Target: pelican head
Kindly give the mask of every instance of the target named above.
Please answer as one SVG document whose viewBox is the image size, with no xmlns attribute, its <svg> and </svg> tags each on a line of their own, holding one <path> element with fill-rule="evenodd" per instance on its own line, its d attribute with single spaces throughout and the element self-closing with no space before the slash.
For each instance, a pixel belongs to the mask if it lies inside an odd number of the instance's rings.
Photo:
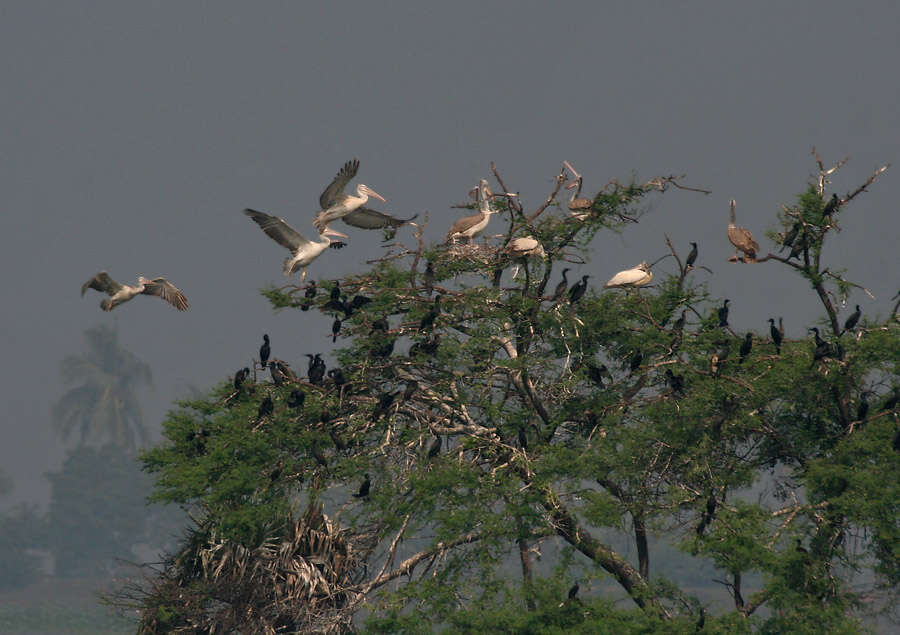
<svg viewBox="0 0 900 635">
<path fill-rule="evenodd" d="M 363 198 L 370 197 L 377 198 L 383 202 L 387 202 L 382 196 L 364 184 L 359 184 L 356 189 L 358 195 Z"/>
</svg>

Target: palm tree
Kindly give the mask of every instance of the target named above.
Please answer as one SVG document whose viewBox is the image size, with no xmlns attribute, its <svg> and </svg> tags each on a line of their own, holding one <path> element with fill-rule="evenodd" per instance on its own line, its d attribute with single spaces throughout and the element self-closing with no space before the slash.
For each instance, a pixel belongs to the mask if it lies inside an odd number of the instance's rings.
<svg viewBox="0 0 900 635">
<path fill-rule="evenodd" d="M 68 440 L 74 435 L 78 436 L 77 446 L 102 445 L 109 442 L 134 452 L 149 440 L 136 394 L 142 385 L 152 386 L 151 368 L 119 345 L 117 330 L 101 324 L 84 332 L 87 349 L 83 355 L 68 355 L 61 361 L 60 368 L 63 381 L 66 385 L 76 384 L 53 405 L 52 414 L 55 426 L 64 439 Z"/>
</svg>

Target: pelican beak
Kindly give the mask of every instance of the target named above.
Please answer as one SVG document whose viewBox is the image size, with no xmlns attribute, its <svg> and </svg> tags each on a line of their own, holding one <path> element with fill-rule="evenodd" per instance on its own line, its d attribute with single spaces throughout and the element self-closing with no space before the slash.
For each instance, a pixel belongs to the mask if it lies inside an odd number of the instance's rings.
<svg viewBox="0 0 900 635">
<path fill-rule="evenodd" d="M 349 238 L 347 235 L 336 230 L 326 227 L 326 229 L 321 233 L 326 236 L 334 236 L 344 238 Z"/>
<path fill-rule="evenodd" d="M 382 202 L 386 202 L 386 199 L 384 198 L 379 194 L 370 188 L 367 187 L 366 189 L 369 196 L 376 198 L 382 201 Z"/>
<path fill-rule="evenodd" d="M 565 189 L 569 190 L 573 189 L 578 186 L 576 185 L 578 184 L 577 181 L 575 181 L 566 185 Z"/>
<path fill-rule="evenodd" d="M 564 160 L 564 164 L 567 169 L 571 172 L 576 179 L 580 177 L 580 175 L 572 166 L 568 161 Z"/>
</svg>

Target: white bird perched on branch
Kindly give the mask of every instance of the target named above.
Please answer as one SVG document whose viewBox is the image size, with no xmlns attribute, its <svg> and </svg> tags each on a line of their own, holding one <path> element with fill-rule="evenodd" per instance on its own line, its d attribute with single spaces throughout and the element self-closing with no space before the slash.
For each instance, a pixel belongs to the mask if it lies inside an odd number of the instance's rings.
<svg viewBox="0 0 900 635">
<path fill-rule="evenodd" d="M 137 286 L 125 285 L 114 280 L 104 271 L 98 273 L 82 285 L 81 296 L 89 288 L 108 294 L 111 298 L 102 300 L 100 306 L 105 311 L 110 311 L 118 305 L 128 301 L 141 294 L 158 296 L 163 299 L 180 311 L 185 311 L 188 307 L 187 299 L 180 290 L 163 277 L 150 279 L 139 277 Z"/>
<path fill-rule="evenodd" d="M 525 236 L 512 239 L 501 252 L 512 258 L 535 257 L 545 257 L 545 252 L 540 242 L 536 239 L 530 236 Z"/>
<path fill-rule="evenodd" d="M 282 218 L 250 209 L 245 209 L 244 213 L 257 223 L 268 236 L 284 247 L 290 250 L 292 255 L 284 260 L 284 276 L 289 276 L 296 271 L 302 268 L 301 280 L 305 280 L 307 266 L 332 244 L 331 236 L 347 238 L 346 235 L 326 227 L 321 231 L 318 242 L 307 239 L 294 229 Z"/>
<path fill-rule="evenodd" d="M 629 287 L 634 287 L 643 286 L 649 284 L 653 278 L 653 274 L 648 263 L 643 262 L 632 269 L 621 271 L 611 278 L 604 286 L 604 288 Z"/>
<path fill-rule="evenodd" d="M 471 245 L 473 239 L 485 229 L 489 221 L 491 215 L 498 211 L 492 207 L 493 195 L 486 179 L 481 179 L 479 185 L 476 189 L 476 195 L 479 207 L 479 213 L 458 219 L 448 232 L 445 242 L 449 244 L 459 238 L 466 238 Z"/>
</svg>

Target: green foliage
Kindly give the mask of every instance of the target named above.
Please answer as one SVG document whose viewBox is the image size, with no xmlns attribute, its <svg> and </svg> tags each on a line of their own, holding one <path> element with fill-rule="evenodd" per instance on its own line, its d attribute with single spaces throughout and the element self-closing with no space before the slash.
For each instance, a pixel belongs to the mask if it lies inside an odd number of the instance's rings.
<svg viewBox="0 0 900 635">
<path fill-rule="evenodd" d="M 877 409 L 900 382 L 900 327 L 864 319 L 855 338 L 841 335 L 832 298 L 855 287 L 819 261 L 833 223 L 817 185 L 806 189 L 781 217 L 780 243 L 796 222 L 805 244 L 793 258 L 770 256 L 751 266 L 781 268 L 806 278 L 822 306 L 822 331 L 829 353 L 814 359 L 814 343 L 785 339 L 779 356 L 765 326 L 751 335 L 752 351 L 742 363 L 738 358 L 744 335 L 718 325 L 718 306 L 690 268 L 654 279 L 654 287 L 599 292 L 595 284 L 577 304 L 551 298 L 562 267 L 588 255 L 593 241 L 606 230 L 622 231 L 670 180 L 656 179 L 643 185 L 612 183 L 597 195 L 585 220 L 548 210 L 531 218 L 511 201 L 505 236 L 532 235 L 540 240 L 548 256 L 510 262 L 500 245 L 429 246 L 390 253 L 368 271 L 339 281 L 345 298 L 364 292 L 372 301 L 343 317 L 342 345 L 335 355 L 348 383 L 248 382 L 238 391 L 223 383 L 203 399 L 184 402 L 164 421 L 165 443 L 143 454 L 144 465 L 158 479 L 153 499 L 197 509 L 199 542 L 241 553 L 263 570 L 270 545 L 296 543 L 295 519 L 322 512 L 322 535 L 334 538 L 342 549 L 294 551 L 279 567 L 297 572 L 293 588 L 322 603 L 290 615 L 295 627 L 343 630 L 364 605 L 368 632 L 616 632 L 686 632 L 703 623 L 704 632 L 858 631 L 860 602 L 848 572 L 863 568 L 887 589 L 898 581 L 898 461 L 893 446 L 898 411 Z M 158 622 L 163 609 L 205 628 L 225 628 L 210 606 L 227 603 L 234 614 L 250 594 L 265 590 L 269 598 L 281 597 L 284 581 L 279 576 L 240 581 L 231 598 L 210 590 L 199 543 L 186 541 L 161 573 L 167 594 L 148 596 L 144 624 Z M 717 568 L 716 604 L 733 608 L 704 614 L 691 572 Z M 300 305 L 305 286 L 264 290 L 275 309 Z M 425 260 L 433 263 L 441 311 L 421 283 Z M 272 626 L 285 612 L 268 600 L 253 608 Z M 312 307 L 325 313 L 330 283 L 322 283 Z M 566 599 L 573 578 L 586 582 L 579 595 Z M 301 409 L 290 404 L 296 388 L 307 396 Z M 863 421 L 855 418 L 864 397 L 872 406 Z M 369 494 L 357 493 L 365 474 L 371 478 Z M 274 405 L 272 414 L 259 414 L 267 397 Z M 524 271 L 514 278 L 507 272 L 515 263 Z"/>
</svg>

